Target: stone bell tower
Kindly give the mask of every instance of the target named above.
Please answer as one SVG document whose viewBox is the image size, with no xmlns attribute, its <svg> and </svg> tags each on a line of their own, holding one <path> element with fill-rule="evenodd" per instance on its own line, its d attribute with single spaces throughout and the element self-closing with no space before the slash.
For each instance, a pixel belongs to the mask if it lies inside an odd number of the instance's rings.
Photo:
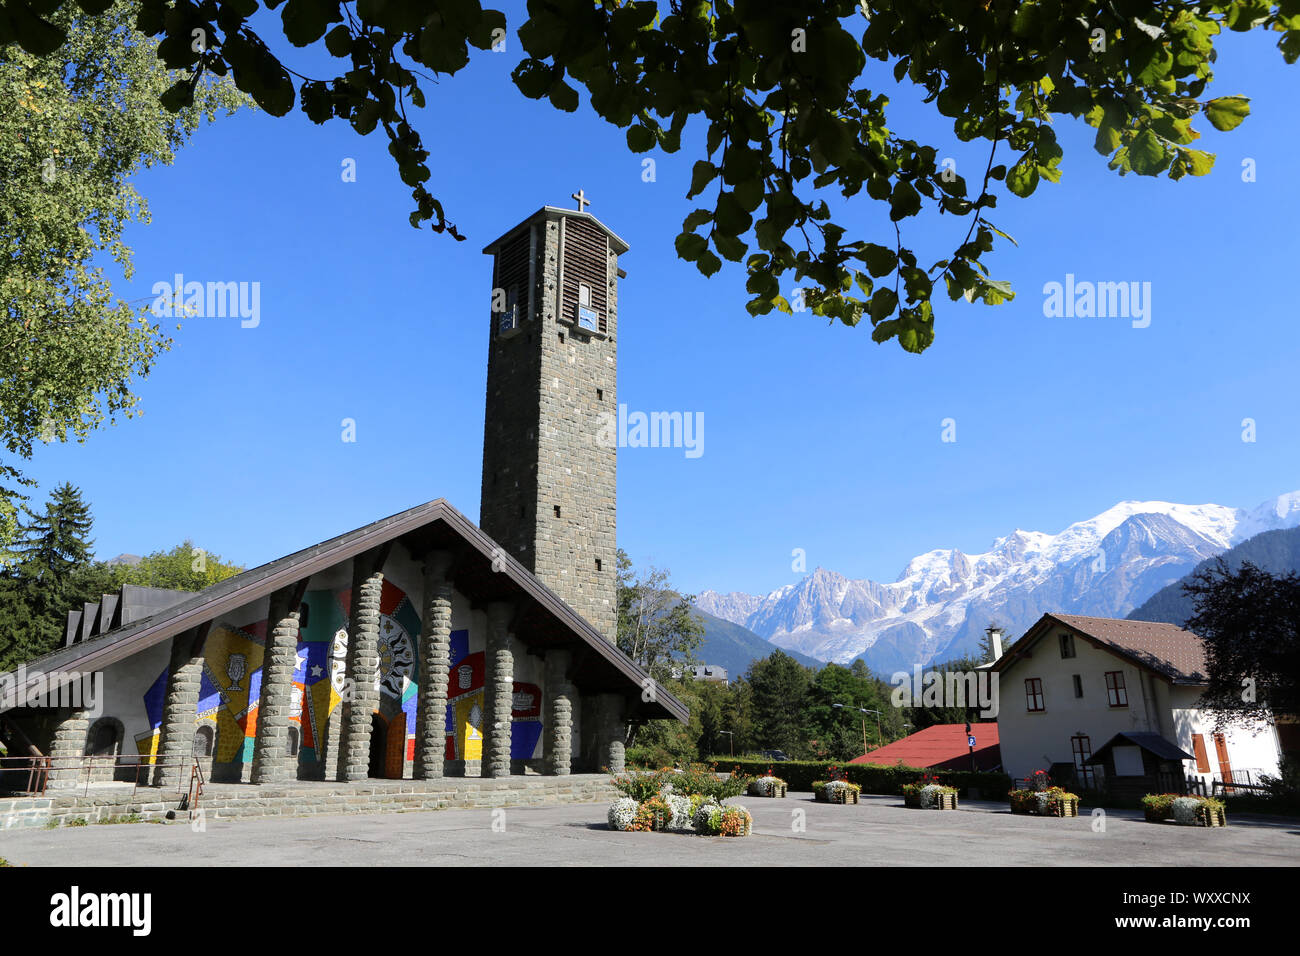
<svg viewBox="0 0 1300 956">
<path fill-rule="evenodd" d="M 480 527 L 612 642 L 615 638 L 617 617 L 616 554 L 617 288 L 622 275 L 617 259 L 629 246 L 583 207 L 590 202 L 578 191 L 578 210 L 545 206 L 483 249 L 494 258 L 490 323 Z"/>
</svg>

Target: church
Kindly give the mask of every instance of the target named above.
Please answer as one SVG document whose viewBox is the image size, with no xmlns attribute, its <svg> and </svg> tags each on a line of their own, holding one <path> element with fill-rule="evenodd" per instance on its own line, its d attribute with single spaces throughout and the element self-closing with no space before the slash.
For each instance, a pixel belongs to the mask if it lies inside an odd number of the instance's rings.
<svg viewBox="0 0 1300 956">
<path fill-rule="evenodd" d="M 283 784 L 293 780 L 353 781 L 621 771 L 627 726 L 651 719 L 687 720 L 687 710 L 616 647 L 616 446 L 597 437 L 602 416 L 616 407 L 619 258 L 629 245 L 588 211 L 580 190 L 577 210 L 545 206 L 485 247 L 493 263 L 480 524 L 440 498 L 305 548 L 193 594 L 130 588 L 69 612 L 65 646 L 0 679 L 18 690 L 0 704 L 0 733 L 10 754 L 47 758 L 48 788 L 73 787 L 94 780 L 141 780 L 179 792 L 197 769 L 213 783 Z M 101 695 L 59 707 L 53 695 L 32 707 L 31 687 L 64 685 L 89 673 L 103 674 Z"/>
</svg>

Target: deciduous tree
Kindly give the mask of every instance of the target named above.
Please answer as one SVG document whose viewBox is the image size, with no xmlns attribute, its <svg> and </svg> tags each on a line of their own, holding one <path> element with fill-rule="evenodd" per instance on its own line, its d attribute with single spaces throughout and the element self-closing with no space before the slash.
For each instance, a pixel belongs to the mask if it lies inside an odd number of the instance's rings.
<svg viewBox="0 0 1300 956">
<path fill-rule="evenodd" d="M 746 265 L 750 312 L 793 311 L 801 297 L 814 314 L 853 325 L 869 320 L 873 337 L 918 353 L 934 340 L 934 295 L 999 305 L 1015 293 L 981 261 L 1002 234 L 990 217 L 1001 193 L 1030 197 L 1042 182 L 1059 180 L 1063 156 L 1054 121 L 1079 120 L 1096 130 L 1095 147 L 1118 173 L 1179 178 L 1208 174 L 1215 156 L 1195 147 L 1202 119 L 1220 131 L 1236 128 L 1249 112 L 1244 95 L 1208 96 L 1217 39 L 1223 31 L 1273 30 L 1288 64 L 1300 57 L 1300 4 L 1296 0 L 1163 3 L 1152 0 L 814 0 L 693 2 L 641 0 L 532 0 L 516 34 L 525 54 L 512 76 L 522 94 L 574 112 L 585 89 L 591 110 L 623 129 L 631 152 L 678 152 L 690 120 L 704 125 L 703 149 L 693 157 L 688 197 L 709 197 L 684 220 L 676 252 L 711 276 L 725 259 Z M 430 149 L 454 148 L 455 137 L 426 145 L 407 111 L 426 104 L 423 70 L 450 76 L 468 65 L 472 52 L 507 49 L 507 17 L 472 0 L 445 0 L 434 5 L 412 0 L 266 0 L 293 46 L 322 45 L 339 62 L 335 76 L 304 77 L 282 62 L 252 26 L 258 0 L 139 0 L 138 27 L 161 40 L 157 51 L 169 67 L 190 71 L 163 96 L 173 110 L 189 104 L 205 75 L 229 75 L 270 114 L 283 117 L 297 102 L 313 122 L 344 120 L 363 136 L 381 128 L 416 206 L 409 219 L 463 239 L 428 184 Z M 961 141 L 987 143 L 987 154 L 969 170 L 953 165 L 948 139 L 924 142 L 905 135 L 887 95 L 899 84 L 915 85 Z M 65 41 L 55 16 L 70 0 L 3 0 L 0 43 L 15 42 L 34 55 L 49 56 Z M 902 232 L 921 213 L 952 217 L 952 243 L 936 260 L 923 262 Z M 826 199 L 831 190 L 869 208 L 834 215 Z M 76 0 L 86 12 L 103 10 L 106 0 Z M 791 283 L 808 290 L 790 302 Z"/>
</svg>

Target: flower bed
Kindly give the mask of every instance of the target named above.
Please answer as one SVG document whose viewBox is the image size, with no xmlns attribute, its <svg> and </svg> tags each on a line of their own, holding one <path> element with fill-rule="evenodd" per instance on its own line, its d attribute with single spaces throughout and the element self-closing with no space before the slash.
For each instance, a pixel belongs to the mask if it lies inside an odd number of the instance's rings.
<svg viewBox="0 0 1300 956">
<path fill-rule="evenodd" d="M 1180 824 L 1207 827 L 1223 827 L 1227 825 L 1224 801 L 1216 799 L 1198 796 L 1186 796 L 1175 794 L 1155 794 L 1143 796 L 1143 802 L 1146 819 L 1150 822 L 1160 822 L 1171 819 Z"/>
<path fill-rule="evenodd" d="M 697 834 L 730 837 L 740 837 L 752 835 L 752 817 L 743 806 L 724 806 L 707 801 L 698 808 L 692 819 L 693 829 Z"/>
<path fill-rule="evenodd" d="M 1024 789 L 1009 792 L 1011 813 L 1059 817 L 1078 817 L 1079 796 L 1054 786 L 1043 790 Z"/>
<path fill-rule="evenodd" d="M 930 809 L 957 809 L 958 789 L 940 783 L 937 777 L 926 776 L 911 784 L 904 784 L 901 789 L 906 807 Z"/>
<path fill-rule="evenodd" d="M 844 780 L 832 780 L 830 781 L 814 781 L 813 786 L 815 801 L 842 804 L 859 804 L 860 786 Z"/>
<path fill-rule="evenodd" d="M 614 778 L 612 782 L 624 795 L 610 806 L 607 816 L 608 826 L 613 830 L 636 832 L 695 832 L 708 835 L 749 836 L 752 830 L 752 817 L 743 807 L 723 806 L 713 793 L 698 792 L 704 790 L 726 793 L 736 788 L 740 780 L 734 776 L 724 781 L 713 776 L 717 786 L 701 773 L 693 772 L 675 775 L 670 770 L 657 773 L 630 773 Z M 679 785 L 686 792 L 678 792 Z"/>
<path fill-rule="evenodd" d="M 761 797 L 784 798 L 787 793 L 787 783 L 778 777 L 768 775 L 754 779 L 748 786 L 748 795 Z"/>
</svg>

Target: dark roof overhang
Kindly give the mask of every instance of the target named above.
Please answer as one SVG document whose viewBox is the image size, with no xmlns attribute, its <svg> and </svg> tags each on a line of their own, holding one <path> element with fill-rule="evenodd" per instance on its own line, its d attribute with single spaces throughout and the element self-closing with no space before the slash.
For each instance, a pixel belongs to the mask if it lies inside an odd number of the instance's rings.
<svg viewBox="0 0 1300 956">
<path fill-rule="evenodd" d="M 516 605 L 512 631 L 530 652 L 544 653 L 549 646 L 574 651 L 570 675 L 583 691 L 623 693 L 629 704 L 628 715 L 633 720 L 673 718 L 685 723 L 690 717 L 687 708 L 469 520 L 443 499 L 437 499 L 236 575 L 151 616 L 57 650 L 24 665 L 23 685 L 15 686 L 14 674 L 0 674 L 0 686 L 7 682 L 15 697 L 22 700 L 24 689 L 46 679 L 50 690 L 74 679 L 74 674 L 100 670 L 148 647 L 205 624 L 333 566 L 400 539 L 416 559 L 433 550 L 452 552 L 452 585 L 478 608 L 500 600 Z M 0 699 L 0 712 L 11 708 L 13 701 Z"/>
</svg>

